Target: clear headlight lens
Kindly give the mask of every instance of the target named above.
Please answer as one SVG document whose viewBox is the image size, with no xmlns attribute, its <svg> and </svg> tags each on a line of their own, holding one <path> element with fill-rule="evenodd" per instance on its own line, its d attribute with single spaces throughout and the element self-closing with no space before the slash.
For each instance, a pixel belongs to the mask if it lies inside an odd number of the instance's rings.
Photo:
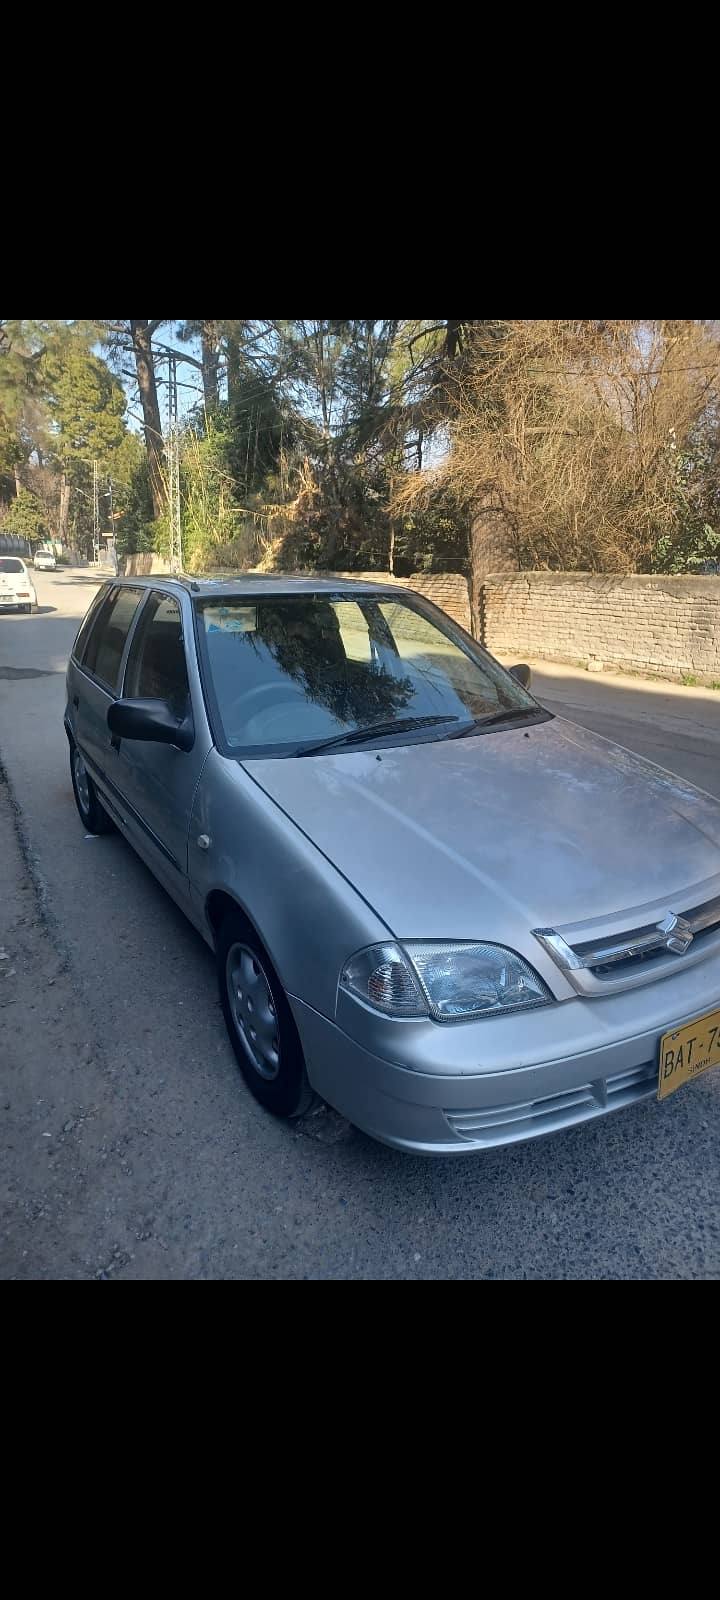
<svg viewBox="0 0 720 1600">
<path fill-rule="evenodd" d="M 487 943 L 439 943 L 441 942 L 409 942 L 405 947 L 417 973 L 431 1013 L 438 1020 L 497 1014 L 545 1004 L 552 999 L 550 992 L 536 972 L 518 955 L 500 946 Z"/>
<path fill-rule="evenodd" d="M 521 957 L 503 947 L 489 943 L 410 941 L 402 948 L 393 943 L 372 946 L 355 954 L 346 964 L 340 978 L 341 987 L 375 1009 L 394 1017 L 415 1017 L 429 1014 L 437 1021 L 447 1021 L 507 1013 L 546 1004 L 554 998 L 540 977 Z"/>
</svg>

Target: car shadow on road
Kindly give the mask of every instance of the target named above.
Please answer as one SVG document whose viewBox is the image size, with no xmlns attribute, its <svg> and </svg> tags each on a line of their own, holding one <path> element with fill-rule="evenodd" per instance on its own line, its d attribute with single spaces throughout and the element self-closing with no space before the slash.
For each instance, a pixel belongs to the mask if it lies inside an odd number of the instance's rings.
<svg viewBox="0 0 720 1600">
<path fill-rule="evenodd" d="M 8 607 L 9 608 L 0 608 L 0 619 L 4 619 L 8 617 L 15 617 L 27 619 L 27 613 L 24 614 Z M 53 613 L 57 611 L 57 607 L 42 605 L 33 607 L 32 616 Z"/>
<path fill-rule="evenodd" d="M 100 572 L 96 569 L 86 572 L 58 572 L 53 574 L 53 581 L 68 586 L 92 585 L 96 587 L 100 584 L 111 579 L 113 575 L 108 572 Z"/>
</svg>

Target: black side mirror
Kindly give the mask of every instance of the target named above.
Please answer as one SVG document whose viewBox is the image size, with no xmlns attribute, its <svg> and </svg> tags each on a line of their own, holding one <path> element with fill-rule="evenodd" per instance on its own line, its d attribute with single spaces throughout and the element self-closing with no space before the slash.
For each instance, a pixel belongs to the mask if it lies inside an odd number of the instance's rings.
<svg viewBox="0 0 720 1600">
<path fill-rule="evenodd" d="M 142 698 L 138 699 L 126 698 L 114 702 L 109 708 L 107 714 L 108 727 L 115 737 L 150 742 L 159 742 L 172 745 L 183 751 L 190 751 L 194 742 L 194 729 L 190 709 L 183 718 L 178 718 L 169 703 L 161 699 Z"/>
<path fill-rule="evenodd" d="M 531 670 L 528 664 L 518 664 L 513 666 L 509 669 L 511 674 L 524 688 L 529 689 L 531 681 Z"/>
</svg>

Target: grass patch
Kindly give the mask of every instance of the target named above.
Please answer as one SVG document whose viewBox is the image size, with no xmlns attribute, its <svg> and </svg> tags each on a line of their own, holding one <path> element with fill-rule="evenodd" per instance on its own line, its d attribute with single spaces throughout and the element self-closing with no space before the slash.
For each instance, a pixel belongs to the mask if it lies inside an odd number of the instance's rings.
<svg viewBox="0 0 720 1600">
<path fill-rule="evenodd" d="M 698 685 L 698 680 L 695 674 L 681 674 L 681 682 L 683 686 L 693 687 Z"/>
</svg>

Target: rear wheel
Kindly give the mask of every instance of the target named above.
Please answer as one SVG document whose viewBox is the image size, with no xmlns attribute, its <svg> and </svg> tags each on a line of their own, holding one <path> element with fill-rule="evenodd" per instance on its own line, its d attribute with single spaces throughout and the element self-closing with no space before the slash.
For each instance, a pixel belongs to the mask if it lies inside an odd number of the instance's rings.
<svg viewBox="0 0 720 1600">
<path fill-rule="evenodd" d="M 113 830 L 114 825 L 98 799 L 97 792 L 80 753 L 76 745 L 72 743 L 70 751 L 71 776 L 74 796 L 81 820 L 88 833 L 102 834 Z"/>
<path fill-rule="evenodd" d="M 229 1036 L 241 1071 L 254 1097 L 269 1110 L 282 1117 L 297 1117 L 309 1110 L 316 1098 L 307 1077 L 301 1043 L 288 1001 L 272 965 L 257 936 L 240 912 L 233 912 L 225 919 L 217 940 L 217 962 L 221 1004 Z"/>
</svg>

